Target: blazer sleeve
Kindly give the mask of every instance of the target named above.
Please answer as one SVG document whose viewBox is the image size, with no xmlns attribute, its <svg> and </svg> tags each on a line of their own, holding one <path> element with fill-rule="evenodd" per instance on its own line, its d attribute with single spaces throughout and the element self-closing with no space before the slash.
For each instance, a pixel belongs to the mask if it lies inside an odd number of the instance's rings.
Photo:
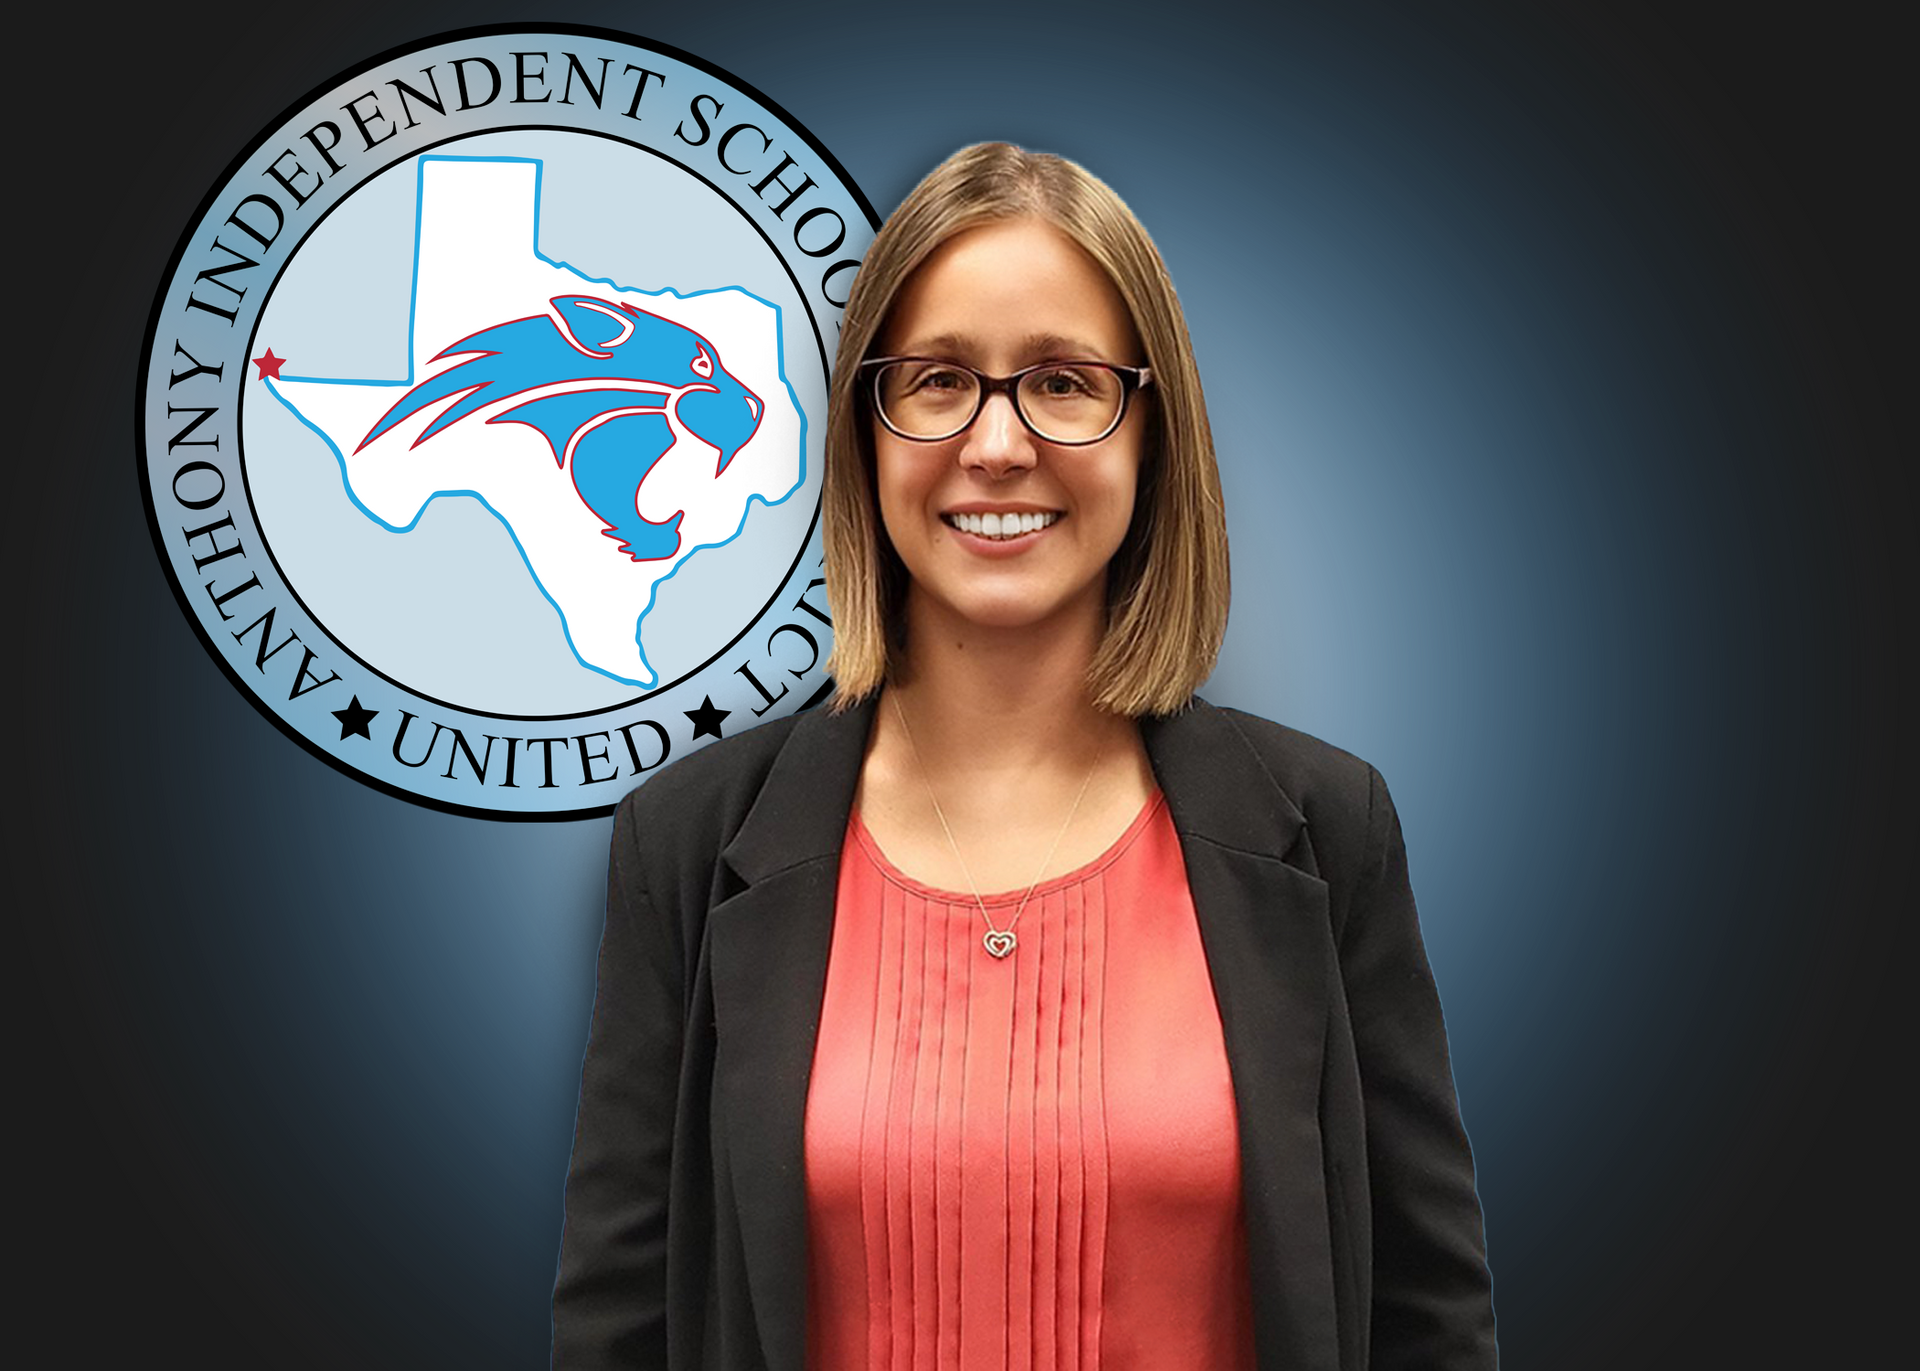
<svg viewBox="0 0 1920 1371">
<path fill-rule="evenodd" d="M 1382 778 L 1369 766 L 1368 820 L 1364 853 L 1339 939 L 1339 954 L 1362 1081 L 1372 1213 L 1373 1289 L 1369 1365 L 1377 1371 L 1491 1371 L 1497 1364 L 1491 1285 L 1469 1142 L 1460 1119 L 1439 999 L 1419 929 L 1400 823 Z"/>
<path fill-rule="evenodd" d="M 596 989 L 565 1195 L 565 1218 L 553 1305 L 553 1366 L 556 1371 L 609 1371 L 613 1368 L 661 1367 L 666 1363 L 667 1201 L 685 1012 L 684 937 L 669 912 L 654 907 L 636 841 L 635 799 L 631 796 L 617 809 L 610 862 L 606 922 L 598 956 Z"/>
</svg>

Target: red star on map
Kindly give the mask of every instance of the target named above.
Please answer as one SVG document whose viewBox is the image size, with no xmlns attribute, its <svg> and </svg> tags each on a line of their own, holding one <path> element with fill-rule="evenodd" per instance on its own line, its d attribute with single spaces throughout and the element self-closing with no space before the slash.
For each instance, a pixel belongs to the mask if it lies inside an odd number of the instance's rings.
<svg viewBox="0 0 1920 1371">
<path fill-rule="evenodd" d="M 276 356 L 270 347 L 262 357 L 252 359 L 253 363 L 258 369 L 257 379 L 280 379 L 281 369 L 287 360 Z"/>
</svg>

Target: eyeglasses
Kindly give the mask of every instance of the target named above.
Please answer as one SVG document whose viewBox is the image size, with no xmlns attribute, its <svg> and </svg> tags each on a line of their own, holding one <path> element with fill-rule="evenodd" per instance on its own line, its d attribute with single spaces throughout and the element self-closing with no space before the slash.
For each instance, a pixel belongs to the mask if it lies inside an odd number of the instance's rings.
<svg viewBox="0 0 1920 1371">
<path fill-rule="evenodd" d="M 859 364 L 879 419 L 892 434 L 911 441 L 932 442 L 952 438 L 973 425 L 991 395 L 1005 392 L 1023 425 L 1044 442 L 1066 446 L 1089 445 L 1110 436 L 1122 422 L 1133 393 L 1153 382 L 1150 368 L 1080 360 L 1043 362 L 998 378 L 959 363 L 920 357 L 879 357 Z"/>
</svg>

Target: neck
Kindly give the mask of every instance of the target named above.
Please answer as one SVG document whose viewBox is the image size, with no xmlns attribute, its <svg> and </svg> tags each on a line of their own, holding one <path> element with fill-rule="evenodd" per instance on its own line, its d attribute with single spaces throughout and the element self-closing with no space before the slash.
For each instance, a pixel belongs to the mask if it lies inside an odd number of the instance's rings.
<svg viewBox="0 0 1920 1371">
<path fill-rule="evenodd" d="M 944 775 L 957 770 L 977 774 L 1023 770 L 1034 773 L 1083 767 L 1094 750 L 1134 734 L 1133 722 L 1095 709 L 1085 679 L 1102 628 L 1097 605 L 1043 624 L 1003 630 L 959 621 L 910 594 L 907 610 L 908 644 L 889 690 L 904 710 L 922 755 Z"/>
<path fill-rule="evenodd" d="M 1011 891 L 1092 860 L 1115 841 L 1147 803 L 1155 781 L 1135 721 L 1093 708 L 1085 678 L 1101 629 L 1098 605 L 1015 630 L 981 627 L 909 598 L 907 617 L 908 642 L 875 716 L 856 801 L 865 825 L 900 868 L 940 889 Z"/>
</svg>

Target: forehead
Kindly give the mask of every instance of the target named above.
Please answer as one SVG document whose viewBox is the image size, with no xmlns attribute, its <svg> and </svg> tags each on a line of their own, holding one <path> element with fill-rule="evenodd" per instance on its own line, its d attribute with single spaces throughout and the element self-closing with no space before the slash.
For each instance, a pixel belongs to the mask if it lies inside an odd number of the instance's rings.
<svg viewBox="0 0 1920 1371">
<path fill-rule="evenodd" d="M 1123 299 L 1103 270 L 1084 250 L 1056 228 L 1036 218 L 995 222 L 966 230 L 944 243 L 911 274 L 896 296 L 880 339 L 885 352 L 949 355 L 976 365 L 1008 369 L 1068 353 L 1127 364 L 1140 360 L 1140 345 Z"/>
</svg>

